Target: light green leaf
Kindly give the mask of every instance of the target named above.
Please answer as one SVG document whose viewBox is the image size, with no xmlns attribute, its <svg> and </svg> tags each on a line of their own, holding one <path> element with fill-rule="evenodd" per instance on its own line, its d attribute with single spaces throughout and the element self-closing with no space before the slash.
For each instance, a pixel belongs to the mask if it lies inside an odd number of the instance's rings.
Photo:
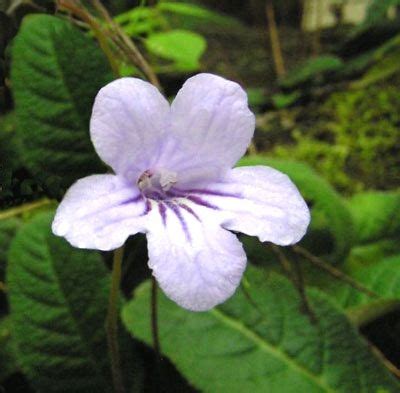
<svg viewBox="0 0 400 393">
<path fill-rule="evenodd" d="M 200 66 L 199 61 L 206 49 L 206 40 L 200 35 L 191 31 L 179 30 L 171 30 L 171 31 L 152 34 L 145 40 L 147 49 L 152 53 L 166 60 L 172 60 L 175 64 L 176 70 L 183 71 L 192 71 L 197 70 Z"/>
<path fill-rule="evenodd" d="M 336 299 L 339 305 L 348 311 L 349 315 L 354 319 L 357 324 L 362 324 L 370 321 L 386 313 L 387 310 L 400 306 L 400 254 L 383 259 L 371 266 L 358 267 L 354 268 L 347 272 L 353 279 L 362 284 L 376 294 L 378 297 L 372 297 L 351 287 L 351 286 L 336 282 L 336 284 L 330 288 L 330 292 Z"/>
<path fill-rule="evenodd" d="M 312 219 L 310 227 L 306 236 L 302 244 L 317 254 L 328 258 L 335 263 L 341 263 L 349 252 L 354 242 L 354 232 L 352 219 L 349 211 L 344 201 L 336 191 L 322 178 L 313 170 L 305 164 L 298 162 L 273 159 L 261 156 L 248 156 L 239 161 L 239 166 L 258 165 L 263 165 L 270 166 L 287 174 L 297 186 L 305 199 L 312 208 Z"/>
<path fill-rule="evenodd" d="M 18 124 L 17 133 L 22 141 L 23 149 L 22 154 L 27 166 L 42 177 L 53 175 L 60 177 L 66 187 L 80 177 L 103 170 L 103 167 L 95 153 L 89 137 L 89 122 L 93 100 L 99 89 L 111 79 L 108 63 L 100 50 L 91 39 L 68 21 L 47 15 L 29 15 L 25 19 L 13 45 L 11 76 Z"/>
<path fill-rule="evenodd" d="M 180 308 L 164 296 L 160 295 L 159 314 L 160 337 L 163 353 L 171 359 L 178 369 L 192 384 L 203 392 L 263 392 L 275 393 L 321 392 L 340 393 L 375 392 L 380 388 L 398 393 L 400 387 L 374 356 L 349 322 L 321 293 L 313 290 L 309 297 L 317 320 L 313 323 L 301 310 L 298 294 L 286 279 L 273 275 L 267 277 L 261 272 L 250 270 L 247 276 L 249 284 L 247 297 L 240 288 L 235 296 L 225 304 L 211 311 L 203 313 L 193 313 Z M 148 309 L 151 290 L 150 283 L 146 282 L 138 289 L 133 300 L 123 310 L 123 321 L 133 335 L 148 344 L 152 342 Z"/>
<path fill-rule="evenodd" d="M 44 392 L 107 392 L 111 391 L 104 322 L 106 315 L 108 292 L 108 275 L 98 253 L 74 249 L 63 240 L 52 235 L 50 229 L 52 214 L 44 213 L 37 216 L 21 228 L 11 245 L 7 274 L 13 336 L 17 346 L 17 360 L 22 369 L 37 390 Z"/>
<path fill-rule="evenodd" d="M 389 192 L 373 191 L 357 194 L 349 201 L 349 207 L 354 220 L 358 243 L 363 244 L 396 237 L 400 237 L 400 192 L 393 191 Z"/>
<path fill-rule="evenodd" d="M 212 23 L 217 24 L 223 26 L 230 27 L 241 24 L 237 20 L 231 17 L 215 12 L 203 7 L 194 4 L 173 2 L 169 1 L 161 1 L 157 4 L 157 8 L 161 11 L 182 16 L 186 18 L 195 18 L 201 20 L 206 23 Z"/>
</svg>

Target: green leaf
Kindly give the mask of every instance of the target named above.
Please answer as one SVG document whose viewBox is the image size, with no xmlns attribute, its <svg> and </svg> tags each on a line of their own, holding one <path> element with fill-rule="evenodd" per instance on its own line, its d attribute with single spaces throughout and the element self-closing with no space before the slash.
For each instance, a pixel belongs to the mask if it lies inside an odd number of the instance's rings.
<svg viewBox="0 0 400 393">
<path fill-rule="evenodd" d="M 111 392 L 108 360 L 104 324 L 106 314 L 108 295 L 108 275 L 98 253 L 74 249 L 63 240 L 52 235 L 50 229 L 52 214 L 46 213 L 37 215 L 33 220 L 23 226 L 13 241 L 10 250 L 7 275 L 13 337 L 17 345 L 17 359 L 22 369 L 37 390 L 45 392 Z"/>
<path fill-rule="evenodd" d="M 156 9 L 148 7 L 139 6 L 132 9 L 124 13 L 119 15 L 114 18 L 116 22 L 120 24 L 123 29 L 128 35 L 133 36 L 139 36 L 145 34 L 149 34 L 153 32 L 158 30 L 166 24 L 166 22 L 162 16 L 158 13 Z"/>
<path fill-rule="evenodd" d="M 308 82 L 312 82 L 317 76 L 320 76 L 330 72 L 334 72 L 340 70 L 344 65 L 343 61 L 339 57 L 326 55 L 328 56 L 321 56 L 307 61 L 303 64 L 291 72 L 281 81 L 281 85 L 286 88 L 293 88 L 304 84 Z"/>
<path fill-rule="evenodd" d="M 187 18 L 195 18 L 200 20 L 204 23 L 212 23 L 228 27 L 233 27 L 241 24 L 236 19 L 210 10 L 206 8 L 193 4 L 173 2 L 167 1 L 160 1 L 157 5 L 157 7 L 160 11 L 178 15 Z"/>
<path fill-rule="evenodd" d="M 314 323 L 302 312 L 297 292 L 287 280 L 273 274 L 268 277 L 260 272 L 249 269 L 247 278 L 249 282 L 248 297 L 239 289 L 234 297 L 222 306 L 205 313 L 193 313 L 180 308 L 160 294 L 159 319 L 161 347 L 165 355 L 171 359 L 181 373 L 196 387 L 204 392 L 265 392 L 274 393 L 323 392 L 340 393 L 375 392 L 380 388 L 395 392 L 399 391 L 399 384 L 369 351 L 367 346 L 347 320 L 320 292 L 310 291 L 310 299 L 316 318 Z M 151 293 L 150 283 L 146 282 L 138 289 L 133 300 L 123 310 L 123 321 L 133 335 L 148 344 L 152 342 L 150 327 L 150 316 L 147 310 Z"/>
<path fill-rule="evenodd" d="M 171 60 L 175 63 L 174 67 L 180 71 L 196 71 L 200 66 L 199 61 L 206 49 L 206 40 L 200 35 L 191 31 L 179 30 L 171 30 L 171 31 L 152 34 L 145 41 L 147 49 L 152 53 L 166 60 Z"/>
<path fill-rule="evenodd" d="M 30 170 L 43 176 L 55 175 L 61 178 L 66 187 L 78 178 L 104 170 L 94 151 L 89 135 L 89 121 L 94 98 L 99 89 L 111 80 L 108 63 L 100 50 L 89 37 L 65 20 L 47 15 L 29 15 L 24 20 L 20 31 L 13 44 L 11 76 L 18 124 L 17 132 L 23 144 L 23 157 Z"/>
<path fill-rule="evenodd" d="M 400 6 L 400 0 L 372 0 L 368 8 L 366 17 L 363 24 L 368 26 L 373 25 L 380 22 L 387 17 L 387 14 L 390 7 L 396 6 Z"/>
<path fill-rule="evenodd" d="M 397 48 L 397 51 L 386 55 L 369 68 L 362 78 L 352 84 L 352 88 L 359 88 L 361 89 L 383 81 L 388 79 L 399 72 L 398 66 L 400 59 L 400 54 Z"/>
<path fill-rule="evenodd" d="M 4 220 L 0 220 L 0 280 L 4 279 L 4 272 L 6 267 L 7 261 L 7 257 L 8 249 L 13 238 L 16 232 L 20 225 L 20 220 L 15 218 L 11 218 Z"/>
<path fill-rule="evenodd" d="M 358 194 L 356 194 L 349 202 L 349 206 L 355 225 L 358 243 L 362 244 L 374 242 L 379 240 L 400 237 L 400 192 L 393 191 L 389 192 L 372 191 Z"/>
<path fill-rule="evenodd" d="M 288 107 L 292 105 L 298 101 L 302 94 L 298 91 L 293 91 L 293 92 L 286 94 L 279 93 L 272 96 L 272 100 L 274 105 L 277 109 L 283 109 Z"/>
<path fill-rule="evenodd" d="M 380 314 L 377 304 L 384 305 L 388 301 L 395 301 L 396 304 L 400 304 L 400 272 L 399 268 L 400 262 L 400 254 L 381 260 L 373 265 L 354 268 L 347 272 L 351 277 L 365 286 L 376 294 L 378 298 L 371 297 L 366 294 L 355 289 L 347 285 L 337 285 L 335 289 L 335 296 L 341 307 L 348 309 L 359 310 L 361 306 L 369 306 L 375 309 L 376 314 Z"/>
<path fill-rule="evenodd" d="M 260 156 L 248 156 L 239 161 L 239 166 L 258 165 L 263 165 L 270 166 L 287 174 L 297 186 L 303 196 L 311 207 L 312 219 L 310 227 L 307 234 L 302 242 L 303 245 L 318 255 L 329 258 L 333 263 L 341 263 L 349 252 L 354 242 L 354 232 L 352 219 L 349 211 L 344 201 L 336 191 L 322 178 L 313 170 L 308 166 L 299 162 L 279 160 Z"/>
<path fill-rule="evenodd" d="M 0 383 L 13 374 L 18 371 L 18 368 L 14 356 L 14 346 L 12 340 L 12 333 L 11 324 L 9 318 L 5 316 L 5 318 L 0 319 Z"/>
</svg>

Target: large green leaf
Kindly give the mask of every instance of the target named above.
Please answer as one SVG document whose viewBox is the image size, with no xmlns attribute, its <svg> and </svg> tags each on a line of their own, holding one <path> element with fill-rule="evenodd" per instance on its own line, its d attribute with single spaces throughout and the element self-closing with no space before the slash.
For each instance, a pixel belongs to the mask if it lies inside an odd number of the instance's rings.
<svg viewBox="0 0 400 393">
<path fill-rule="evenodd" d="M 337 309 L 320 292 L 312 291 L 310 298 L 316 319 L 313 323 L 308 316 L 301 312 L 301 305 L 297 293 L 287 280 L 272 274 L 267 278 L 262 272 L 250 270 L 247 277 L 249 282 L 248 297 L 240 289 L 231 300 L 214 310 L 203 313 L 192 313 L 180 308 L 164 296 L 160 295 L 159 310 L 160 339 L 163 353 L 170 358 L 187 379 L 203 392 L 253 392 L 286 393 L 341 392 L 345 393 L 374 392 L 385 389 L 389 392 L 398 392 L 400 387 L 369 350 L 367 345 L 358 335 L 355 329 Z M 151 289 L 149 283 L 145 283 L 137 291 L 134 298 L 123 310 L 123 321 L 134 336 L 149 344 L 152 342 L 148 309 Z"/>
<path fill-rule="evenodd" d="M 303 241 L 304 245 L 315 253 L 328 258 L 335 263 L 341 263 L 350 250 L 354 240 L 354 234 L 352 218 L 348 209 L 344 201 L 336 191 L 322 178 L 313 170 L 308 166 L 303 163 L 273 159 L 260 156 L 248 156 L 239 161 L 239 166 L 256 165 L 266 165 L 277 169 L 288 175 L 297 186 L 309 205 L 312 209 L 312 220 L 308 232 Z"/>
<path fill-rule="evenodd" d="M 66 186 L 78 178 L 103 169 L 95 153 L 89 138 L 89 119 L 94 98 L 99 89 L 111 79 L 109 68 L 106 59 L 100 50 L 89 37 L 65 20 L 47 15 L 31 15 L 25 18 L 20 31 L 14 42 L 12 53 L 12 66 L 11 75 L 18 125 L 17 132 L 23 144 L 23 158 L 30 169 L 44 177 L 50 174 L 61 178 Z"/>
<path fill-rule="evenodd" d="M 108 286 L 108 275 L 98 253 L 74 249 L 63 240 L 52 235 L 50 229 L 52 214 L 44 213 L 37 216 L 21 228 L 11 245 L 7 275 L 13 334 L 17 347 L 17 359 L 23 371 L 38 390 L 45 392 L 110 392 L 110 382 L 104 323 L 106 315 Z"/>
<path fill-rule="evenodd" d="M 354 220 L 357 237 L 358 242 L 363 244 L 389 238 L 400 237 L 400 192 L 391 191 L 393 192 L 370 191 L 365 193 L 357 194 L 349 201 L 349 206 Z"/>
</svg>

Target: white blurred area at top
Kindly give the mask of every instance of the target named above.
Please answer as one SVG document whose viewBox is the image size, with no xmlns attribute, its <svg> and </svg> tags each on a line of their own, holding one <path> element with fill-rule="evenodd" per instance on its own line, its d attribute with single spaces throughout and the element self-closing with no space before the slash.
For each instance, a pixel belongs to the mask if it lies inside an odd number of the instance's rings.
<svg viewBox="0 0 400 393">
<path fill-rule="evenodd" d="M 341 9 L 343 22 L 351 24 L 359 24 L 363 22 L 366 16 L 368 8 L 371 3 L 371 0 L 304 0 L 304 10 L 302 24 L 303 31 L 314 31 L 323 28 L 327 28 L 335 26 L 337 23 L 337 17 L 335 14 L 335 9 Z M 388 10 L 388 17 L 395 17 L 395 10 L 394 7 Z"/>
</svg>

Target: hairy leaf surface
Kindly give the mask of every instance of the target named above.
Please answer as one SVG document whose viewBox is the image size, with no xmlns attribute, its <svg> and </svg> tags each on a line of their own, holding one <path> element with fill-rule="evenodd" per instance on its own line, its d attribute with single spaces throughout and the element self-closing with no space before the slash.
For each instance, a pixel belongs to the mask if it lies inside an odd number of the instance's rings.
<svg viewBox="0 0 400 393">
<path fill-rule="evenodd" d="M 105 392 L 110 391 L 106 342 L 104 324 L 107 305 L 108 275 L 98 253 L 74 249 L 63 240 L 52 235 L 50 229 L 52 214 L 44 213 L 37 216 L 21 228 L 11 245 L 7 275 L 13 333 L 17 348 L 17 359 L 22 369 L 38 391 L 47 392 Z"/>
<path fill-rule="evenodd" d="M 109 68 L 104 56 L 93 40 L 67 21 L 48 15 L 31 15 L 25 18 L 20 31 L 14 42 L 12 53 L 13 61 L 11 75 L 18 125 L 17 132 L 23 144 L 23 157 L 28 167 L 35 173 L 43 177 L 53 175 L 61 178 L 66 186 L 81 177 L 104 170 L 95 153 L 89 137 L 89 122 L 93 100 L 99 89 L 111 79 Z"/>
<path fill-rule="evenodd" d="M 320 292 L 312 291 L 310 298 L 316 321 L 312 322 L 308 316 L 301 312 L 301 305 L 297 293 L 287 280 L 273 274 L 268 278 L 264 273 L 249 269 L 247 296 L 240 289 L 230 301 L 211 311 L 203 313 L 192 313 L 178 307 L 164 296 L 160 294 L 159 317 L 161 346 L 164 354 L 169 357 L 188 380 L 203 392 L 268 392 L 272 393 L 325 392 L 365 392 L 376 392 L 382 389 L 392 392 L 398 392 L 400 387 L 369 350 L 354 328 L 338 310 Z M 152 342 L 148 309 L 151 289 L 148 281 L 138 289 L 133 300 L 123 310 L 123 321 L 134 336 L 149 344 Z"/>
</svg>

